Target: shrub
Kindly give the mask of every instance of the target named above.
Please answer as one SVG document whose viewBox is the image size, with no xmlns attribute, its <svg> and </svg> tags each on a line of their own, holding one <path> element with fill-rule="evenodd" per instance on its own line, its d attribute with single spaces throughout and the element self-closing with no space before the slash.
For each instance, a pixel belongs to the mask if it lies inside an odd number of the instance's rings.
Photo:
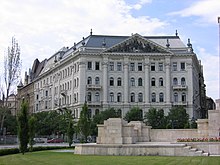
<svg viewBox="0 0 220 165">
<path fill-rule="evenodd" d="M 11 148 L 9 149 L 1 149 L 0 152 L 0 156 L 12 154 L 16 154 L 19 153 L 19 149 L 17 148 Z"/>
</svg>

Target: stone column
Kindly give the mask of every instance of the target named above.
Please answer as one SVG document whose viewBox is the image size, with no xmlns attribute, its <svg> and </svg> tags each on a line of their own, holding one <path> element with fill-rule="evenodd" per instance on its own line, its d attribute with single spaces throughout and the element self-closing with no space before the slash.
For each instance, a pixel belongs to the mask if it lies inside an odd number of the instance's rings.
<svg viewBox="0 0 220 165">
<path fill-rule="evenodd" d="M 165 58 L 165 65 L 166 79 L 165 77 L 166 81 L 166 104 L 170 104 L 171 100 L 171 80 L 170 82 L 171 78 L 171 71 L 170 67 L 171 69 L 170 64 L 171 66 L 170 62 L 171 64 L 170 58 L 169 56 Z"/>
<path fill-rule="evenodd" d="M 129 79 L 128 73 L 129 75 L 128 71 L 129 72 L 128 68 L 129 70 L 128 57 L 124 57 L 124 95 L 123 99 L 124 97 L 124 102 L 125 104 L 128 103 L 129 99 L 129 83 L 128 85 Z"/>
<path fill-rule="evenodd" d="M 145 73 L 144 71 L 145 75 L 145 79 L 144 86 L 145 92 L 144 90 L 145 99 L 145 103 L 149 103 L 149 99 L 150 89 L 150 80 L 149 75 L 150 77 L 149 70 L 149 57 L 146 57 L 145 60 L 145 71 L 144 69 Z"/>
<path fill-rule="evenodd" d="M 193 78 L 192 63 L 186 63 L 187 69 L 187 79 L 186 77 L 187 83 L 186 81 L 187 89 L 188 89 L 187 92 L 188 108 L 189 108 L 188 113 L 189 113 L 189 117 L 192 118 L 192 117 L 197 118 L 196 114 L 194 112 L 194 106 L 197 105 L 195 106 L 199 105 L 198 98 L 198 93 L 199 91 L 196 93 L 193 92 L 197 90 L 195 89 L 193 89 Z"/>
<path fill-rule="evenodd" d="M 79 99 L 78 97 L 79 101 L 78 99 L 79 104 L 84 104 L 86 97 L 86 67 L 85 63 L 84 58 L 81 58 L 79 62 L 79 89 L 78 87 L 79 91 L 78 90 Z"/>
<path fill-rule="evenodd" d="M 108 58 L 104 58 L 102 65 L 103 75 L 103 103 L 104 105 L 107 104 L 108 100 L 107 101 L 108 96 L 107 98 L 108 94 Z"/>
</svg>

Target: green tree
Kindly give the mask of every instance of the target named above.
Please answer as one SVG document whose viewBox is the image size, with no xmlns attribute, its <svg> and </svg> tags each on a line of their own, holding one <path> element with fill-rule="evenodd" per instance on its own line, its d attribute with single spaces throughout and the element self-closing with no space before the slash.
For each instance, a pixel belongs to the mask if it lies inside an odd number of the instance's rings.
<svg viewBox="0 0 220 165">
<path fill-rule="evenodd" d="M 129 122 L 132 121 L 143 121 L 143 119 L 142 110 L 138 107 L 135 107 L 131 108 L 131 110 L 127 112 L 124 118 L 125 120 Z"/>
<path fill-rule="evenodd" d="M 166 128 L 167 122 L 165 115 L 164 117 L 164 113 L 163 109 L 156 110 L 158 109 L 154 108 L 150 108 L 148 112 L 145 113 L 145 117 L 144 115 L 146 125 L 149 125 L 153 127 L 151 128 L 158 129 Z"/>
<path fill-rule="evenodd" d="M 69 147 L 71 147 L 71 146 L 73 142 L 73 135 L 75 131 L 74 125 L 73 121 L 69 121 L 68 126 L 67 132 L 68 140 Z"/>
<path fill-rule="evenodd" d="M 106 120 L 110 118 L 120 118 L 121 116 L 121 115 L 120 111 L 113 108 L 108 108 L 110 109 L 106 109 L 105 111 L 100 112 L 100 113 L 95 115 L 93 118 L 91 126 L 91 135 L 96 136 L 98 135 L 98 131 L 97 124 L 103 124 L 104 122 L 104 120 Z"/>
<path fill-rule="evenodd" d="M 29 139 L 30 151 L 34 150 L 33 149 L 34 141 L 36 126 L 36 119 L 33 115 L 29 120 L 29 124 L 28 122 L 29 128 Z"/>
<path fill-rule="evenodd" d="M 83 141 L 86 142 L 87 142 L 87 139 L 90 134 L 91 130 L 91 121 L 89 117 L 88 110 L 87 102 L 86 104 L 85 102 L 82 108 L 82 111 L 81 111 L 79 120 L 77 125 L 79 132 L 83 137 Z"/>
<path fill-rule="evenodd" d="M 186 112 L 185 108 L 181 106 L 174 106 L 176 107 L 172 107 L 168 113 L 168 116 L 167 116 L 169 124 L 168 127 L 170 128 L 174 128 L 178 129 L 187 128 L 185 127 L 189 126 L 189 116 Z"/>
<path fill-rule="evenodd" d="M 29 133 L 28 120 L 28 106 L 27 102 L 23 102 L 21 105 L 21 107 L 18 117 L 18 130 L 19 146 L 20 152 L 23 154 L 27 151 L 27 147 L 29 139 L 29 135 L 28 131 Z"/>
<path fill-rule="evenodd" d="M 58 133 L 61 133 L 61 130 L 67 128 L 67 126 L 65 127 L 63 123 L 64 123 L 64 120 L 61 114 L 56 111 L 51 111 L 47 112 L 41 112 L 34 114 L 34 115 L 36 119 L 36 134 L 39 135 L 47 135 L 47 136 Z"/>
<path fill-rule="evenodd" d="M 2 112 L 1 109 L 2 108 L 7 108 L 4 122 L 4 129 L 5 127 L 7 132 L 5 133 L 12 135 L 16 135 L 17 133 L 17 123 L 16 116 L 12 115 L 10 111 L 7 107 L 0 107 L 0 113 Z"/>
<path fill-rule="evenodd" d="M 74 124 L 75 124 L 73 116 L 72 111 L 68 109 L 61 109 L 63 110 L 59 110 L 62 112 L 63 118 L 65 122 L 66 126 L 67 124 L 67 129 L 65 129 L 65 131 L 67 134 L 69 147 L 72 145 L 73 141 L 73 134 L 75 133 L 75 129 Z"/>
</svg>

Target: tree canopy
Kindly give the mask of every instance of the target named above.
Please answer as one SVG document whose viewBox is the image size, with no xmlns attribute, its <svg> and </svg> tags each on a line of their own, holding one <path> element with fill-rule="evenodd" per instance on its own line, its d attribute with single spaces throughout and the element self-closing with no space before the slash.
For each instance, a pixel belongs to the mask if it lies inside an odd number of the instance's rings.
<svg viewBox="0 0 220 165">
<path fill-rule="evenodd" d="M 134 107 L 130 109 L 131 110 L 127 112 L 124 118 L 125 120 L 129 122 L 132 121 L 143 121 L 143 114 L 141 113 L 143 113 L 141 109 L 138 107 Z"/>
<path fill-rule="evenodd" d="M 166 118 L 164 114 L 164 110 L 162 109 L 157 110 L 156 108 L 150 108 L 148 112 L 145 113 L 145 121 L 146 125 L 149 125 L 153 127 L 151 128 L 158 129 L 166 128 L 167 123 Z"/>
</svg>

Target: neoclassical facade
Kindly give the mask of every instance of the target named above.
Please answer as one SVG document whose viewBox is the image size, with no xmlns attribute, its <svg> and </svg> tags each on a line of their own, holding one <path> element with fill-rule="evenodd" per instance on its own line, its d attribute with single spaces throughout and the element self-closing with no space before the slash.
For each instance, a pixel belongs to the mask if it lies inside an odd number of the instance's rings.
<svg viewBox="0 0 220 165">
<path fill-rule="evenodd" d="M 47 111 L 67 108 L 72 110 L 76 118 L 79 118 L 81 109 L 86 100 L 89 108 L 90 117 L 110 107 L 115 107 L 123 117 L 132 107 L 137 106 L 141 108 L 144 114 L 150 107 L 161 108 L 167 113 L 171 107 L 180 105 L 185 107 L 190 118 L 206 118 L 206 112 L 205 101 L 206 99 L 202 65 L 195 54 L 189 39 L 186 47 L 177 34 L 174 36 L 143 36 L 136 34 L 129 36 L 119 36 L 93 35 L 91 34 L 70 48 L 64 47 L 48 59 L 42 71 L 34 81 L 34 112 Z"/>
</svg>

